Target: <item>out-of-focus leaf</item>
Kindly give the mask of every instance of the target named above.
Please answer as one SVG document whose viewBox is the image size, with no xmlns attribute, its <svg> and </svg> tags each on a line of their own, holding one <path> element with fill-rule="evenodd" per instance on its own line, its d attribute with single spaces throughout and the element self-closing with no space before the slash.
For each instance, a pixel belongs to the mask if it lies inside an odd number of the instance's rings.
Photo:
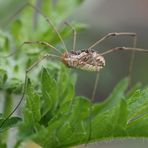
<svg viewBox="0 0 148 148">
<path fill-rule="evenodd" d="M 21 80 L 20 80 L 16 78 L 11 78 L 13 79 L 9 79 L 9 80 L 4 87 L 5 90 L 11 93 L 12 92 L 16 93 L 20 93 L 21 89 L 22 89 L 22 85 L 23 85 Z"/>
<path fill-rule="evenodd" d="M 8 75 L 7 77 L 7 73 L 6 70 L 2 69 L 0 69 L 0 88 L 2 88 L 2 87 L 5 83 L 7 79 Z"/>
<path fill-rule="evenodd" d="M 12 127 L 15 127 L 17 124 L 18 123 L 22 120 L 21 119 L 20 117 L 12 117 L 10 118 L 5 121 L 5 117 L 4 119 L 2 118 L 0 118 L 0 133 Z M 4 125 L 3 123 L 4 121 Z"/>
<path fill-rule="evenodd" d="M 1 140 L 0 142 L 0 147 L 3 148 L 7 148 L 7 145 L 5 143 L 1 143 Z"/>
<path fill-rule="evenodd" d="M 57 15 L 61 15 L 61 18 L 65 18 L 69 15 L 67 14 L 71 14 L 78 5 L 84 1 L 82 0 L 68 0 L 70 1 L 62 0 L 64 1 L 59 1 L 55 4 L 55 8 L 53 8 L 57 10 L 55 11 Z"/>
<path fill-rule="evenodd" d="M 10 51 L 9 47 L 10 49 L 10 35 L 7 33 L 0 30 L 0 52 L 3 53 L 4 52 L 5 53 Z"/>
<path fill-rule="evenodd" d="M 16 40 L 22 39 L 20 38 L 21 32 L 20 33 L 22 26 L 22 22 L 19 20 L 15 20 L 17 21 L 13 22 L 11 29 L 13 35 Z"/>
</svg>

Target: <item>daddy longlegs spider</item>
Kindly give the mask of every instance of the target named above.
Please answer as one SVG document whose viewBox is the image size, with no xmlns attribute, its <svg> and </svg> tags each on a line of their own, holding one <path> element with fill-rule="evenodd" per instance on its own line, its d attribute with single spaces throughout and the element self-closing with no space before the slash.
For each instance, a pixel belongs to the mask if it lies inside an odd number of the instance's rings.
<svg viewBox="0 0 148 148">
<path fill-rule="evenodd" d="M 105 66 L 105 60 L 104 56 L 112 52 L 122 50 L 128 51 L 129 50 L 133 51 L 132 53 L 131 60 L 129 66 L 129 71 L 128 78 L 129 76 L 129 81 L 131 81 L 131 73 L 134 59 L 135 51 L 146 52 L 148 52 L 148 50 L 144 49 L 136 48 L 137 37 L 136 33 L 130 32 L 118 32 L 110 33 L 106 35 L 97 41 L 89 47 L 85 49 L 76 50 L 76 42 L 77 32 L 75 28 L 67 22 L 64 23 L 73 30 L 73 43 L 72 50 L 68 51 L 65 44 L 60 34 L 57 30 L 53 23 L 36 7 L 31 4 L 29 4 L 29 6 L 36 10 L 39 14 L 43 16 L 47 22 L 53 29 L 55 33 L 56 33 L 62 44 L 64 49 L 65 49 L 64 53 L 63 53 L 58 49 L 50 44 L 50 43 L 42 41 L 27 41 L 20 45 L 20 47 L 16 49 L 16 51 L 6 56 L 0 58 L 7 58 L 15 54 L 23 45 L 28 44 L 37 44 L 41 45 L 46 46 L 57 52 L 60 55 L 49 54 L 51 53 L 47 54 L 44 55 L 27 69 L 25 75 L 25 79 L 22 96 L 19 102 L 13 110 L 5 119 L 1 124 L 0 127 L 1 129 L 5 123 L 17 109 L 21 103 L 25 95 L 27 83 L 27 77 L 28 73 L 42 61 L 48 58 L 55 58 L 59 60 L 63 63 L 69 68 L 76 68 L 82 70 L 88 71 L 97 72 L 97 74 L 91 99 L 91 102 L 93 102 L 95 97 L 95 94 L 97 87 L 99 77 L 99 73 L 101 69 Z M 114 36 L 123 36 L 132 37 L 133 39 L 133 47 L 116 47 L 108 50 L 104 52 L 100 53 L 95 50 L 92 49 L 107 39 Z M 88 141 L 91 137 L 91 117 L 92 107 L 90 107 L 90 114 L 88 118 L 90 118 L 90 123 L 89 134 Z"/>
</svg>

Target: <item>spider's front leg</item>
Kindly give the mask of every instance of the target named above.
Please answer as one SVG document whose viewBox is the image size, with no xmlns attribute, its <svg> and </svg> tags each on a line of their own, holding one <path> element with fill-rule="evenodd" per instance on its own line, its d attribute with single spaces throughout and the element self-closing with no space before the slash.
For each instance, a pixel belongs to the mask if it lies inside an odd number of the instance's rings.
<svg viewBox="0 0 148 148">
<path fill-rule="evenodd" d="M 23 87 L 22 94 L 21 98 L 18 103 L 13 110 L 5 119 L 6 120 L 3 120 L 2 124 L 1 122 L 0 128 L 2 128 L 9 118 L 10 118 L 20 105 L 24 98 L 26 92 L 27 82 L 28 81 L 27 77 L 28 73 L 32 71 L 33 67 L 34 68 L 44 60 L 48 58 L 61 58 L 59 56 L 51 54 L 46 54 L 43 56 L 35 62 L 28 68 L 27 69 L 25 73 L 25 78 Z"/>
</svg>

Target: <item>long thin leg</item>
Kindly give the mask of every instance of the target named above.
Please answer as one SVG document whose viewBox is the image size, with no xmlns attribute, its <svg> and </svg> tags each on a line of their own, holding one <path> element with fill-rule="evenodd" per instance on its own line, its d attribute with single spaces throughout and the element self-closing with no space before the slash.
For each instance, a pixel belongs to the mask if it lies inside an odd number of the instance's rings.
<svg viewBox="0 0 148 148">
<path fill-rule="evenodd" d="M 103 52 L 99 54 L 102 55 L 102 56 L 110 53 L 116 51 L 122 50 L 133 51 L 144 52 L 148 52 L 148 49 L 135 48 L 129 47 L 115 47 L 117 48 L 108 49 L 110 50 Z"/>
<path fill-rule="evenodd" d="M 28 44 L 38 44 L 46 46 L 56 51 L 61 55 L 63 53 L 59 52 L 61 51 L 59 50 L 50 44 L 46 42 L 42 41 L 26 41 L 24 42 L 13 52 L 5 56 L 0 56 L 0 58 L 6 58 L 11 56 L 15 54 L 16 54 L 16 52 L 20 50 L 23 45 Z"/>
<path fill-rule="evenodd" d="M 129 87 L 131 87 L 132 81 L 132 72 L 134 63 L 135 55 L 135 50 L 133 50 L 131 56 L 129 66 L 128 73 L 129 83 Z M 133 47 L 134 48 L 136 48 L 137 40 L 137 36 L 138 35 L 134 36 Z"/>
<path fill-rule="evenodd" d="M 76 39 L 77 33 L 76 29 L 72 26 L 71 27 L 71 23 L 70 25 L 67 21 L 63 22 L 72 29 L 73 33 L 73 50 L 76 50 Z"/>
<path fill-rule="evenodd" d="M 91 49 L 102 42 L 110 37 L 115 36 L 126 36 L 133 37 L 133 46 L 131 47 L 135 48 L 136 47 L 137 39 L 137 34 L 132 32 L 113 32 L 115 33 L 110 33 L 106 35 L 100 39 L 95 43 L 88 48 L 89 49 Z M 131 83 L 131 77 L 133 65 L 135 57 L 135 51 L 133 50 L 130 60 L 129 68 L 128 71 L 129 85 L 130 87 Z"/>
<path fill-rule="evenodd" d="M 27 41 L 23 43 L 26 44 L 38 44 L 46 46 L 56 51 L 61 55 L 63 53 L 59 51 L 61 50 L 59 50 L 47 42 L 41 41 Z"/>
<path fill-rule="evenodd" d="M 93 109 L 93 104 L 95 97 L 96 92 L 99 79 L 99 71 L 96 76 L 95 82 L 92 95 L 91 98 L 90 110 L 89 117 L 89 133 L 87 142 L 91 139 L 92 133 L 92 126 L 93 128 L 92 123 Z M 94 62 L 97 68 L 97 61 L 96 63 L 95 59 L 92 59 Z"/>
<path fill-rule="evenodd" d="M 52 27 L 54 31 L 58 36 L 62 44 L 65 51 L 68 52 L 65 44 L 64 41 L 61 36 L 57 29 L 50 19 L 45 15 L 42 13 L 40 9 L 30 3 L 27 3 L 24 5 L 16 11 L 16 13 L 9 18 L 11 19 L 17 15 L 17 13 L 20 13 L 24 8 L 28 6 L 32 8 L 38 12 L 41 16 L 43 16 L 47 23 Z M 15 52 L 11 53 L 7 56 L 4 57 L 8 57 L 15 54 Z M 58 52 L 60 52 L 59 50 Z"/>
<path fill-rule="evenodd" d="M 92 123 L 93 107 L 92 109 L 94 98 L 95 98 L 95 94 L 99 78 L 99 72 L 96 77 L 95 83 L 91 99 L 90 111 L 89 118 L 89 133 L 87 142 L 91 139 L 92 133 L 92 126 L 93 128 Z M 125 47 L 118 47 L 111 49 L 105 52 L 99 54 L 103 56 L 112 52 L 122 50 L 130 50 L 135 52 L 136 51 L 143 52 L 147 52 L 148 54 L 148 49 L 135 48 Z"/>
<path fill-rule="evenodd" d="M 136 38 L 135 36 L 137 36 L 136 33 L 130 32 L 113 32 L 115 33 L 110 33 L 106 35 L 97 41 L 87 49 L 91 49 L 105 40 L 110 37 L 115 36 L 130 36 Z M 133 39 L 135 40 L 137 39 Z M 135 42 L 136 41 L 134 41 L 134 42 Z"/>
<path fill-rule="evenodd" d="M 89 133 L 87 141 L 87 144 L 91 138 L 92 134 L 92 126 L 93 128 L 92 123 L 93 109 L 93 103 L 95 98 L 95 94 L 96 92 L 99 79 L 99 73 L 97 73 L 94 86 L 92 95 L 91 100 L 90 108 L 89 119 Z"/>
<path fill-rule="evenodd" d="M 34 9 L 41 15 L 45 18 L 46 22 L 51 26 L 52 26 L 53 29 L 58 36 L 60 40 L 63 45 L 63 49 L 64 48 L 66 52 L 68 52 L 65 44 L 63 39 L 62 38 L 60 34 L 53 23 L 51 22 L 53 21 L 49 20 L 49 18 L 41 12 L 42 11 L 35 6 L 30 3 L 27 4 L 32 7 Z"/>
<path fill-rule="evenodd" d="M 94 86 L 92 95 L 91 100 L 93 103 L 94 101 L 96 92 L 99 79 L 99 74 L 98 72 L 96 77 Z"/>
<path fill-rule="evenodd" d="M 20 100 L 13 110 L 5 119 L 1 124 L 0 127 L 1 129 L 7 121 L 17 109 L 20 105 L 24 98 L 26 92 L 27 82 L 28 79 L 27 78 L 28 73 L 42 61 L 45 59 L 50 58 L 61 58 L 55 55 L 49 54 L 47 54 L 43 56 L 31 66 L 26 70 L 25 75 L 25 80 L 23 88 L 22 96 Z"/>
</svg>

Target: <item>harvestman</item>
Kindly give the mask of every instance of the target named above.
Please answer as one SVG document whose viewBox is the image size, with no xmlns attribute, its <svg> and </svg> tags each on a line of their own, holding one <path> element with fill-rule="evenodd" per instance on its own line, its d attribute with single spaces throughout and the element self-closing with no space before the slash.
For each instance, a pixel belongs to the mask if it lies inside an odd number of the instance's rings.
<svg viewBox="0 0 148 148">
<path fill-rule="evenodd" d="M 58 59 L 66 65 L 67 67 L 72 68 L 76 68 L 87 71 L 98 72 L 105 66 L 105 60 L 104 55 L 106 55 L 112 52 L 122 50 L 132 50 L 133 52 L 129 68 L 129 79 L 130 77 L 132 68 L 134 57 L 134 55 L 135 51 L 139 51 L 148 52 L 148 50 L 144 49 L 136 48 L 136 45 L 137 37 L 136 33 L 130 32 L 120 32 L 110 33 L 106 35 L 97 41 L 87 49 L 76 50 L 76 37 L 77 33 L 75 29 L 67 22 L 64 23 L 71 28 L 73 32 L 73 47 L 71 51 L 68 51 L 64 42 L 61 36 L 52 22 L 43 14 L 42 14 L 40 10 L 31 4 L 28 5 L 32 7 L 32 8 L 36 10 L 39 14 L 43 16 L 49 25 L 52 26 L 53 29 L 59 38 L 65 50 L 65 51 L 63 54 L 60 50 L 48 43 L 43 41 L 28 41 L 23 43 L 20 47 L 21 47 L 25 44 L 38 44 L 46 46 L 54 50 L 58 53 L 61 55 L 59 55 L 47 54 L 43 56 L 30 67 L 26 70 L 25 79 L 22 96 L 19 102 L 15 108 L 13 110 L 6 118 L 2 123 L 0 126 L 1 128 L 13 113 L 14 113 L 21 103 L 23 99 L 25 94 L 25 90 L 27 83 L 27 74 L 36 66 L 43 60 L 49 58 L 56 58 Z M 94 47 L 110 37 L 112 37 L 113 36 L 126 36 L 133 37 L 133 47 L 117 47 L 110 49 L 107 51 L 100 53 L 99 53 L 91 48 L 95 48 Z M 97 86 L 99 75 L 97 74 L 93 91 L 91 99 L 92 103 L 94 100 L 95 94 Z M 16 53 L 17 50 L 19 50 L 19 47 L 15 52 L 11 53 L 3 58 L 9 57 L 10 56 Z M 90 132 L 89 139 L 91 135 L 91 133 Z M 91 129 L 91 124 L 90 126 L 90 131 Z"/>
</svg>

